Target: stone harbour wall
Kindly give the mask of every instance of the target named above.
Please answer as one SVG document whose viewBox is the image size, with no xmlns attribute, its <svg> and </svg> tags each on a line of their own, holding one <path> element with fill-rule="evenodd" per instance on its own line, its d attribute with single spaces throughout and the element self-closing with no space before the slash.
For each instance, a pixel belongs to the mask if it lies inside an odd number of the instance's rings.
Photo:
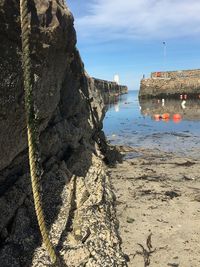
<svg viewBox="0 0 200 267">
<path fill-rule="evenodd" d="M 103 80 L 101 79 L 93 78 L 95 87 L 99 90 L 105 101 L 106 102 L 109 97 L 118 96 L 123 94 L 127 94 L 128 92 L 128 87 L 124 85 L 119 85 L 115 82 Z"/>
<path fill-rule="evenodd" d="M 142 79 L 140 85 L 139 97 L 141 98 L 160 97 L 167 97 L 180 96 L 180 94 L 187 94 L 191 96 L 192 97 L 197 97 L 200 93 L 200 71 L 198 70 L 191 70 L 193 71 L 173 72 L 162 72 L 160 77 L 155 77 L 156 73 L 152 73 L 152 78 Z"/>
<path fill-rule="evenodd" d="M 158 77 L 163 78 L 184 78 L 184 77 L 188 78 L 199 77 L 200 79 L 200 69 L 196 69 L 192 70 L 186 70 L 174 71 L 170 71 L 152 72 L 151 74 L 151 78 L 160 78 Z"/>
</svg>

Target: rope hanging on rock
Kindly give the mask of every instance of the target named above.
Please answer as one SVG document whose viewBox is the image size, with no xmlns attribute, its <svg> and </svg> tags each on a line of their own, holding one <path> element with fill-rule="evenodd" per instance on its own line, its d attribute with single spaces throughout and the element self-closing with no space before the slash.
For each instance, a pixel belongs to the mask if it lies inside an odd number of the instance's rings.
<svg viewBox="0 0 200 267">
<path fill-rule="evenodd" d="M 42 172 L 41 167 L 39 163 L 39 151 L 38 147 L 39 141 L 38 127 L 37 127 L 35 110 L 34 106 L 33 91 L 33 86 L 31 70 L 30 47 L 29 39 L 30 33 L 30 21 L 28 11 L 28 0 L 20 0 L 21 25 L 22 43 L 22 58 L 24 81 L 25 103 L 26 117 L 28 137 L 29 159 L 30 171 L 32 187 L 35 209 L 39 227 L 44 243 L 51 259 L 52 263 L 56 263 L 57 259 L 56 254 L 52 245 L 50 241 L 48 232 L 46 226 L 43 212 L 41 199 L 40 192 L 40 186 L 39 184 Z"/>
</svg>

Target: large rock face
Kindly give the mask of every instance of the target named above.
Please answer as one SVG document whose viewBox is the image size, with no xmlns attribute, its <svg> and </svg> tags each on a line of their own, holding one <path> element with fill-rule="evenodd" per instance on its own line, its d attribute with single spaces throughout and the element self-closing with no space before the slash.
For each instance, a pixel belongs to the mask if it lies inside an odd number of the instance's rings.
<svg viewBox="0 0 200 267">
<path fill-rule="evenodd" d="M 31 53 L 34 77 L 34 88 L 40 128 L 41 160 L 44 170 L 44 175 L 41 182 L 43 190 L 43 206 L 46 217 L 46 221 L 51 234 L 53 244 L 57 249 L 63 263 L 69 266 L 126 266 L 120 247 L 117 231 L 117 226 L 114 205 L 114 199 L 108 177 L 105 172 L 102 163 L 102 156 L 99 145 L 105 144 L 101 130 L 104 113 L 103 99 L 96 88 L 92 79 L 85 73 L 83 64 L 76 48 L 76 37 L 73 25 L 73 18 L 70 12 L 62 0 L 30 0 L 29 5 L 31 16 Z M 19 0 L 0 0 L 0 144 L 1 151 L 0 164 L 0 266 L 49 266 L 50 262 L 45 250 L 41 244 L 40 235 L 35 216 L 31 191 L 28 161 L 23 85 L 21 62 L 20 20 L 19 11 Z"/>
<path fill-rule="evenodd" d="M 62 140 L 62 150 L 66 150 L 66 144 L 71 143 L 72 149 L 83 138 L 85 133 L 92 130 L 87 121 L 90 112 L 88 103 L 89 97 L 89 91 L 82 63 L 75 47 L 76 38 L 73 26 L 73 21 L 72 16 L 67 8 L 61 5 L 61 0 L 58 5 L 55 1 L 32 1 L 31 9 L 32 11 L 32 48 L 33 70 L 35 78 L 35 82 L 36 100 L 42 132 L 47 128 L 49 123 L 55 127 L 62 119 L 66 120 L 72 125 L 76 125 L 78 120 L 80 125 L 74 126 L 74 133 L 70 130 L 71 136 L 64 134 L 66 140 Z M 22 152 L 27 148 L 26 135 L 26 128 L 24 116 L 24 110 L 23 89 L 21 63 L 21 51 L 19 21 L 19 11 L 16 1 L 10 1 L 8 5 L 6 1 L 1 11 L 1 41 L 1 67 L 0 71 L 1 75 L 1 117 L 0 126 L 1 130 L 0 139 L 2 154 L 0 161 L 0 169 L 7 167 L 15 159 L 18 154 Z M 12 33 L 13 28 L 17 31 L 17 35 Z M 42 151 L 48 156 L 49 151 Z M 85 130 L 76 131 L 79 127 Z M 60 151 L 60 146 L 57 146 L 56 150 Z M 50 143 L 47 148 L 51 150 Z M 82 120 L 78 119 L 81 115 Z"/>
</svg>

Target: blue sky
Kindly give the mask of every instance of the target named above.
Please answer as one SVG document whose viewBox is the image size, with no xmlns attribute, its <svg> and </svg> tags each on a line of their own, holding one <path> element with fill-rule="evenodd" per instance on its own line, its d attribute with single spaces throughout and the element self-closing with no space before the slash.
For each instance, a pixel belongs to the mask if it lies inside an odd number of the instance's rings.
<svg viewBox="0 0 200 267">
<path fill-rule="evenodd" d="M 119 74 L 120 78 L 120 83 L 128 85 L 130 90 L 139 89 L 139 83 L 142 75 L 148 76 L 153 71 L 187 69 L 200 68 L 200 0 L 101 0 L 67 0 L 67 4 L 74 15 L 75 21 L 75 27 L 77 34 L 77 46 L 79 50 L 87 71 L 92 76 L 108 80 L 112 80 L 115 74 Z M 164 60 L 164 47 L 163 42 L 166 42 L 166 57 Z"/>
</svg>

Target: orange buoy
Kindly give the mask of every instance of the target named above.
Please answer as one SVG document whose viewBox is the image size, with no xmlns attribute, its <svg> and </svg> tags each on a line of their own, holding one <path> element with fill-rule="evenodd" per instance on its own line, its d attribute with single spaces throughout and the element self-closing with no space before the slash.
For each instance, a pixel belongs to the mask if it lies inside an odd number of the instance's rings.
<svg viewBox="0 0 200 267">
<path fill-rule="evenodd" d="M 176 123 L 180 122 L 182 118 L 180 114 L 174 114 L 173 117 L 173 121 Z"/>
<path fill-rule="evenodd" d="M 169 113 L 163 113 L 165 114 L 161 114 L 163 115 L 161 116 L 163 120 L 169 119 L 170 117 Z"/>
<path fill-rule="evenodd" d="M 173 117 L 173 119 L 181 119 L 181 115 L 179 114 L 174 114 Z"/>
</svg>

